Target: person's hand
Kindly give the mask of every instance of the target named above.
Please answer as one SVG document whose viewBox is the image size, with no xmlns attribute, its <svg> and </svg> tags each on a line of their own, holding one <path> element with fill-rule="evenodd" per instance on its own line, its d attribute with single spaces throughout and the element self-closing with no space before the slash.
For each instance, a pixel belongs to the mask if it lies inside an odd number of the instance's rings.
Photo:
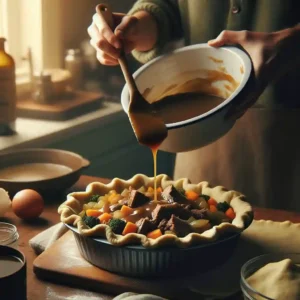
<svg viewBox="0 0 300 300">
<path fill-rule="evenodd" d="M 97 58 L 101 64 L 113 66 L 118 64 L 118 58 L 122 48 L 127 53 L 131 52 L 134 48 L 140 51 L 148 51 L 155 45 L 157 37 L 157 26 L 153 17 L 149 14 L 147 12 L 141 11 L 132 16 L 128 16 L 120 13 L 113 13 L 114 24 L 115 28 L 110 28 L 97 13 L 93 17 L 93 21 L 87 30 L 91 38 L 90 42 L 97 52 Z"/>
<path fill-rule="evenodd" d="M 244 31 L 224 31 L 215 39 L 208 42 L 209 46 L 218 47 L 225 45 L 240 45 L 248 54 L 252 61 L 255 76 L 254 89 L 243 102 L 236 104 L 235 108 L 232 111 L 232 117 L 237 118 L 241 117 L 249 107 L 251 107 L 262 93 L 269 83 L 275 81 L 288 72 L 293 67 L 295 67 L 297 58 L 299 64 L 299 47 L 294 46 L 300 43 L 299 37 L 299 33 L 296 28 L 291 28 L 280 31 L 271 33 Z"/>
</svg>

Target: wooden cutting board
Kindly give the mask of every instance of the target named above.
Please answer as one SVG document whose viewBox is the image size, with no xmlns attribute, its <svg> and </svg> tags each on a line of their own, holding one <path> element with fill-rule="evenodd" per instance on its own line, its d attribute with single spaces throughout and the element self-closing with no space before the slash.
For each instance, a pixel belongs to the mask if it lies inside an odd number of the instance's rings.
<svg viewBox="0 0 300 300">
<path fill-rule="evenodd" d="M 200 300 L 206 298 L 195 292 L 188 289 L 188 282 L 180 278 L 166 279 L 143 279 L 124 277 L 102 270 L 92 265 L 83 259 L 79 252 L 74 238 L 72 232 L 68 232 L 54 243 L 51 247 L 36 258 L 33 264 L 34 272 L 40 279 L 52 281 L 59 283 L 95 291 L 114 295 L 118 295 L 125 292 L 149 293 L 172 299 L 187 299 L 191 300 L 195 299 Z"/>
<path fill-rule="evenodd" d="M 100 93 L 89 92 L 83 91 L 78 91 L 67 95 L 50 103 L 44 104 L 33 101 L 30 97 L 21 99 L 17 102 L 17 117 L 38 119 L 49 120 L 65 120 L 73 118 L 78 116 L 98 109 L 101 107 L 104 96 Z"/>
</svg>

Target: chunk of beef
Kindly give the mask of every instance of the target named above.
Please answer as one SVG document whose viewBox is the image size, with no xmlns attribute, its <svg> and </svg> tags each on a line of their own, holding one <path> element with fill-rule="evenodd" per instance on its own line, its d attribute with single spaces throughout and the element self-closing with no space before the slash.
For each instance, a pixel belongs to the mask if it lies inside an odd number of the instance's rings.
<svg viewBox="0 0 300 300">
<path fill-rule="evenodd" d="M 121 209 L 123 205 L 119 203 L 115 204 L 114 204 L 110 206 L 110 211 L 113 212 Z"/>
<path fill-rule="evenodd" d="M 163 190 L 162 195 L 163 198 L 170 203 L 174 203 L 175 202 L 185 204 L 187 204 L 187 199 L 172 185 L 170 185 Z"/>
<path fill-rule="evenodd" d="M 124 205 L 128 206 L 128 200 L 126 199 L 122 199 L 118 201 L 118 204 Z"/>
<path fill-rule="evenodd" d="M 183 205 L 184 206 L 188 207 L 188 209 L 193 208 L 198 208 L 197 204 L 192 201 L 187 200 L 185 196 L 178 191 L 174 186 L 170 185 L 163 190 L 162 195 L 163 199 L 170 203 L 174 203 L 175 202 Z"/>
<path fill-rule="evenodd" d="M 157 227 L 148 219 L 150 218 L 141 218 L 140 220 L 136 222 L 136 224 L 138 227 L 137 233 L 146 235 L 148 233 L 154 230 Z"/>
<path fill-rule="evenodd" d="M 180 204 L 180 206 L 188 210 L 190 210 L 194 207 L 190 204 Z"/>
<path fill-rule="evenodd" d="M 203 208 L 205 209 L 193 209 L 191 210 L 192 216 L 196 219 L 205 219 L 207 216 L 207 209 Z"/>
<path fill-rule="evenodd" d="M 179 218 L 174 215 L 172 215 L 166 226 L 167 226 L 168 230 L 170 230 L 174 232 L 178 237 L 183 237 L 193 231 L 193 229 L 191 225 L 187 222 Z"/>
<path fill-rule="evenodd" d="M 158 227 L 161 231 L 163 233 L 167 230 L 169 229 L 167 227 L 168 219 L 164 219 L 162 220 L 161 220 L 158 226 Z"/>
<path fill-rule="evenodd" d="M 179 217 L 182 219 L 186 220 L 191 217 L 192 213 L 188 210 L 184 208 L 177 203 L 174 203 L 170 204 L 158 204 L 155 208 L 152 213 L 152 217 L 155 224 L 159 224 L 160 221 L 164 219 L 169 219 L 174 213 L 174 215 Z"/>
<path fill-rule="evenodd" d="M 128 206 L 132 208 L 135 208 L 143 205 L 149 202 L 150 200 L 150 198 L 146 196 L 142 193 L 136 190 L 131 190 L 130 193 L 128 201 Z"/>
</svg>

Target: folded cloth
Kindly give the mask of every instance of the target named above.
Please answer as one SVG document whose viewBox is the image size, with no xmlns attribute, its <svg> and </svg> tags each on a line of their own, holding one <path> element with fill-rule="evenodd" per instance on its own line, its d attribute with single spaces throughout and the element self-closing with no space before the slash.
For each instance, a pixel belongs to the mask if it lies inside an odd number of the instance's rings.
<svg viewBox="0 0 300 300">
<path fill-rule="evenodd" d="M 68 229 L 63 223 L 59 223 L 55 225 L 40 233 L 34 237 L 29 241 L 29 244 L 38 256 L 40 254 L 48 248 L 58 239 L 69 230 Z"/>
<path fill-rule="evenodd" d="M 166 299 L 158 296 L 147 294 L 139 294 L 133 293 L 127 292 L 129 293 L 124 293 L 114 298 L 113 300 L 168 300 Z"/>
</svg>

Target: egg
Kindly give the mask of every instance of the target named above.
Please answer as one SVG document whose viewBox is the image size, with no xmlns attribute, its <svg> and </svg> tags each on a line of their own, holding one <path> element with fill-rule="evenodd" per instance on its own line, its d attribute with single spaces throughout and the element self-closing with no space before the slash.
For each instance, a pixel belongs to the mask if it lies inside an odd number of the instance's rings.
<svg viewBox="0 0 300 300">
<path fill-rule="evenodd" d="M 6 212 L 8 212 L 11 207 L 11 200 L 6 190 L 0 188 L 0 217 L 2 217 L 4 216 Z"/>
<path fill-rule="evenodd" d="M 25 220 L 28 219 L 38 218 L 43 211 L 44 207 L 44 201 L 41 195 L 37 192 L 31 189 L 24 189 L 26 190 L 22 190 L 15 194 L 12 201 L 12 209 L 15 214 L 20 218 Z"/>
</svg>

